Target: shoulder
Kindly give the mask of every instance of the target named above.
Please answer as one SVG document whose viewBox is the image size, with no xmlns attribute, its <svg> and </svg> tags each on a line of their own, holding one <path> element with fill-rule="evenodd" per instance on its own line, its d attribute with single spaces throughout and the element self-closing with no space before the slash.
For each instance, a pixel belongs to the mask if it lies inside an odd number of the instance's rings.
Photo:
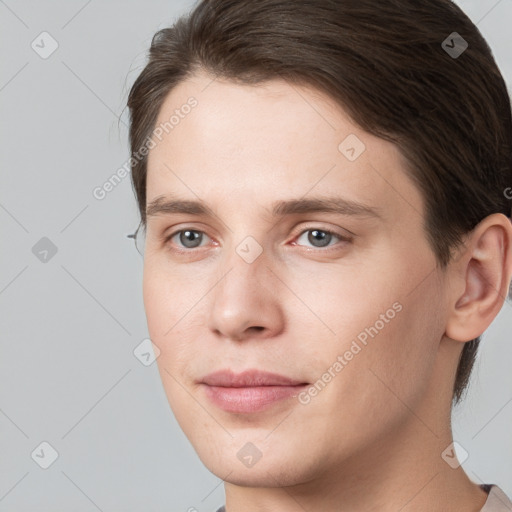
<svg viewBox="0 0 512 512">
<path fill-rule="evenodd" d="M 480 512 L 512 512 L 512 502 L 509 498 L 504 492 L 501 488 L 494 484 L 486 484 L 481 487 L 488 492 L 488 497 L 484 506 Z"/>
<path fill-rule="evenodd" d="M 504 492 L 501 488 L 494 484 L 483 484 L 481 487 L 488 493 L 488 497 L 484 506 L 481 510 L 481 512 L 512 512 L 512 502 L 509 498 Z M 221 506 L 216 512 L 225 512 L 225 506 Z"/>
</svg>

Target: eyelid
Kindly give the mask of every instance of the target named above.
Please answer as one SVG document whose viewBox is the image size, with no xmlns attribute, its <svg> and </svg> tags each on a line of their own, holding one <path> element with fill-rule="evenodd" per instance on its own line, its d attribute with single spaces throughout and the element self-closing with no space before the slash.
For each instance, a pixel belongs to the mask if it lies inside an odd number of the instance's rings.
<svg viewBox="0 0 512 512">
<path fill-rule="evenodd" d="M 296 239 L 301 235 L 308 231 L 317 230 L 325 232 L 336 236 L 342 240 L 346 240 L 347 241 L 352 240 L 355 236 L 354 234 L 345 229 L 339 228 L 327 227 L 318 222 L 310 222 L 312 223 L 301 224 L 294 232 L 293 238 Z"/>
<path fill-rule="evenodd" d="M 177 235 L 183 232 L 187 231 L 191 231 L 195 232 L 200 233 L 205 237 L 209 238 L 212 242 L 217 243 L 212 237 L 207 234 L 204 230 L 193 228 L 189 226 L 186 226 L 179 229 L 175 229 L 170 232 L 172 233 L 167 234 L 163 234 L 162 238 L 164 243 L 164 244 L 168 243 Z M 201 245 L 197 247 L 192 249 L 183 247 L 176 244 L 177 250 L 190 252 L 196 249 L 200 249 L 206 246 L 206 245 Z"/>
<path fill-rule="evenodd" d="M 202 233 L 207 236 L 211 239 L 215 239 L 212 236 L 207 234 L 207 233 L 212 231 L 211 227 L 200 224 L 198 227 L 197 223 L 191 222 L 192 223 L 181 222 L 168 227 L 163 231 L 159 237 L 164 241 L 168 240 L 177 234 L 184 231 L 193 231 L 197 232 Z"/>
<path fill-rule="evenodd" d="M 290 245 L 301 248 L 300 250 L 308 253 L 309 254 L 315 254 L 319 256 L 333 253 L 337 254 L 342 250 L 346 248 L 347 244 L 352 243 L 354 236 L 351 236 L 343 234 L 338 230 L 322 227 L 315 223 L 313 226 L 306 227 L 302 227 L 298 234 L 294 236 Z M 338 237 L 338 240 L 331 244 L 321 247 L 316 247 L 312 245 L 299 244 L 298 241 L 305 233 L 316 230 Z"/>
<path fill-rule="evenodd" d="M 301 223 L 300 226 L 302 228 L 302 232 L 309 229 L 316 229 L 336 234 L 341 237 L 346 238 L 354 237 L 357 235 L 346 228 L 324 222 L 326 221 L 316 220 L 318 221 L 312 221 Z"/>
<path fill-rule="evenodd" d="M 296 229 L 292 239 L 295 245 L 316 251 L 326 251 L 336 249 L 339 243 L 353 241 L 354 235 L 346 230 L 348 234 L 344 234 L 341 229 L 335 229 L 330 227 L 326 227 L 317 222 L 312 222 L 309 224 L 301 224 L 300 228 Z M 296 243 L 296 240 L 305 233 L 314 230 L 321 231 L 333 235 L 340 240 L 336 244 L 324 247 L 309 247 Z M 174 227 L 169 234 L 164 233 L 162 236 L 163 243 L 166 244 L 170 242 L 176 235 L 185 231 L 192 231 L 200 233 L 205 237 L 209 238 L 215 245 L 219 245 L 217 241 L 204 230 L 187 225 L 184 225 L 177 229 Z M 174 250 L 178 252 L 188 253 L 207 247 L 208 243 L 194 248 L 187 248 L 176 245 Z"/>
</svg>

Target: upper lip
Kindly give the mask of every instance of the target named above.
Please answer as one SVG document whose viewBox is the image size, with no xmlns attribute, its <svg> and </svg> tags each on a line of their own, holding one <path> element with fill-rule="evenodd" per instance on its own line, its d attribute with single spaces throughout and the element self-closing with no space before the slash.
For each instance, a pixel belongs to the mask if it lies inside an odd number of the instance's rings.
<svg viewBox="0 0 512 512">
<path fill-rule="evenodd" d="M 214 372 L 204 377 L 201 382 L 210 386 L 229 387 L 247 387 L 270 386 L 293 386 L 305 384 L 305 382 L 292 379 L 282 375 L 261 371 L 254 369 L 248 370 L 237 374 L 230 370 L 226 369 Z"/>
</svg>

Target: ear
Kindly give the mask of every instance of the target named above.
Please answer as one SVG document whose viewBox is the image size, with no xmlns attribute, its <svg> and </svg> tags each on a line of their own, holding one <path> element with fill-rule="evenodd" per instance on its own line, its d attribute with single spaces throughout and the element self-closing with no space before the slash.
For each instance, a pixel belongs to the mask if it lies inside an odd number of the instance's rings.
<svg viewBox="0 0 512 512">
<path fill-rule="evenodd" d="M 445 334 L 452 339 L 463 342 L 469 341 L 478 337 L 485 331 L 499 312 L 508 296 L 512 272 L 512 221 L 504 215 L 496 213 L 489 216 L 482 220 L 467 237 L 464 247 L 455 261 L 449 264 L 448 273 L 450 284 L 449 309 Z"/>
</svg>

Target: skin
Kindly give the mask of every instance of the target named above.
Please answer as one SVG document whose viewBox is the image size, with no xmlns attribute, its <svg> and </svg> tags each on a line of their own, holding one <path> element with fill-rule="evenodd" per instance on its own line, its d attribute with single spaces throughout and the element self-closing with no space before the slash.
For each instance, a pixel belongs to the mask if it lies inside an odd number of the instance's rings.
<svg viewBox="0 0 512 512">
<path fill-rule="evenodd" d="M 337 104 L 315 89 L 274 80 L 256 86 L 242 85 L 211 77 L 201 72 L 181 83 L 168 94 L 156 124 L 164 122 L 193 95 L 199 104 L 148 153 L 147 204 L 161 197 L 199 201 L 209 206 L 215 214 L 157 213 L 148 217 L 143 287 L 149 334 L 160 351 L 157 363 L 168 400 L 178 422 L 207 468 L 225 481 L 227 511 L 385 511 L 481 510 L 487 496 L 459 467 L 453 470 L 440 455 L 451 444 L 450 407 L 457 360 L 465 342 L 483 333 L 501 309 L 512 274 L 512 228 L 508 218 L 498 213 L 485 218 L 472 232 L 450 266 L 440 270 L 423 230 L 424 206 L 422 195 L 405 173 L 405 162 L 396 146 L 360 130 Z M 397 302 L 402 308 L 306 405 L 291 397 L 258 414 L 227 413 L 209 401 L 199 380 L 212 371 L 228 368 L 237 373 L 254 367 L 314 384 L 350 346 L 357 335 L 372 325 Z M 316 212 L 273 217 L 271 206 L 278 200 L 338 196 L 377 208 L 381 217 Z M 367 149 L 354 161 L 349 161 L 337 147 L 351 133 L 362 141 Z M 249 235 L 257 241 L 263 252 L 249 264 L 235 250 Z M 204 233 L 198 248 L 185 248 L 179 234 L 165 241 L 164 237 L 188 228 Z M 236 453 L 250 441 L 263 455 L 251 468 L 241 463 Z M 308 230 L 324 230 L 351 237 L 347 242 L 333 236 L 328 247 L 317 247 Z"/>
</svg>

